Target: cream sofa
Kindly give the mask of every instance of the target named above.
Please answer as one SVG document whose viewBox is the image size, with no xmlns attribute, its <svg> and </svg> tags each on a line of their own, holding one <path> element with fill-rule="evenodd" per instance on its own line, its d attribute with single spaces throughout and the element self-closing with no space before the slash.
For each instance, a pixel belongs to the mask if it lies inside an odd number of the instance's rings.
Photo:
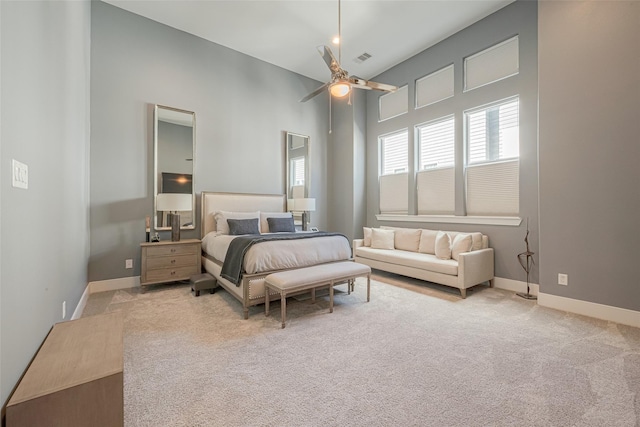
<svg viewBox="0 0 640 427">
<path fill-rule="evenodd" d="M 355 261 L 367 265 L 373 268 L 457 288 L 460 290 L 462 298 L 466 298 L 466 289 L 485 282 L 489 282 L 489 286 L 493 286 L 494 270 L 494 251 L 489 247 L 488 237 L 480 233 L 462 233 L 458 232 L 387 227 L 375 228 L 364 227 L 364 239 L 355 239 L 353 247 Z"/>
</svg>

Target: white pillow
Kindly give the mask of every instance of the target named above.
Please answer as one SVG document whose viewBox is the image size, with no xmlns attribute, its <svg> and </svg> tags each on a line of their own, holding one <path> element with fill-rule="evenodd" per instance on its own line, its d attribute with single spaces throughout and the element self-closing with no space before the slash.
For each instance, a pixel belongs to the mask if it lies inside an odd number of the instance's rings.
<svg viewBox="0 0 640 427">
<path fill-rule="evenodd" d="M 450 236 L 446 232 L 438 231 L 435 242 L 435 256 L 440 259 L 446 260 L 447 259 L 451 259 L 451 243 Z"/>
<path fill-rule="evenodd" d="M 363 227 L 364 241 L 363 245 L 366 247 L 370 247 L 371 246 L 372 228 L 368 227 Z"/>
<path fill-rule="evenodd" d="M 267 218 L 288 218 L 292 217 L 292 212 L 259 212 L 260 218 L 260 229 L 261 233 L 266 233 L 270 232 L 268 223 Z"/>
<path fill-rule="evenodd" d="M 422 228 L 418 252 L 422 253 L 431 254 L 435 254 L 435 247 L 436 237 L 439 231 L 423 229 Z"/>
<path fill-rule="evenodd" d="M 377 249 L 394 249 L 394 234 L 395 234 L 393 230 L 386 230 L 374 228 L 372 230 L 371 247 Z"/>
<path fill-rule="evenodd" d="M 216 222 L 216 230 L 218 234 L 230 234 L 229 226 L 226 219 L 251 219 L 255 218 L 260 219 L 260 211 L 250 212 L 237 212 L 221 211 L 217 211 L 214 215 Z M 260 222 L 258 225 L 260 230 Z"/>
<path fill-rule="evenodd" d="M 472 245 L 472 237 L 470 234 L 460 233 L 455 236 L 451 245 L 451 257 L 455 260 L 459 260 L 459 253 L 467 252 L 471 251 Z"/>
<path fill-rule="evenodd" d="M 470 233 L 470 234 L 472 238 L 472 246 L 471 251 L 474 251 L 479 250 L 483 248 L 483 244 L 482 239 L 483 236 L 481 232 L 472 232 L 474 233 Z"/>
</svg>

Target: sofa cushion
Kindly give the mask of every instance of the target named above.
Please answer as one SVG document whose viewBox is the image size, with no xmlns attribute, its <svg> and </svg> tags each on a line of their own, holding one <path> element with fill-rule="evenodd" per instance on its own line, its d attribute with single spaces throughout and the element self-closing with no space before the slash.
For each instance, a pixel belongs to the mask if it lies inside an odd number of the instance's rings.
<svg viewBox="0 0 640 427">
<path fill-rule="evenodd" d="M 394 234 L 395 234 L 393 230 L 386 230 L 374 228 L 372 230 L 371 247 L 377 249 L 387 249 L 394 250 Z"/>
<path fill-rule="evenodd" d="M 431 254 L 435 254 L 435 245 L 436 237 L 438 232 L 434 230 L 422 229 L 418 252 L 422 253 Z"/>
<path fill-rule="evenodd" d="M 405 228 L 389 227 L 383 226 L 382 229 L 393 230 L 395 234 L 394 235 L 394 243 L 395 249 L 417 252 L 419 247 L 421 235 L 421 229 L 409 229 Z"/>
<path fill-rule="evenodd" d="M 435 245 L 435 256 L 440 259 L 446 260 L 451 258 L 451 239 L 448 233 L 442 231 L 438 231 L 436 238 Z"/>
<path fill-rule="evenodd" d="M 459 253 L 467 252 L 471 251 L 472 245 L 472 237 L 470 234 L 462 233 L 458 233 L 453 240 L 451 244 L 451 257 L 455 260 L 459 260 Z"/>
<path fill-rule="evenodd" d="M 364 243 L 363 241 L 364 246 L 370 247 L 371 245 L 372 228 L 368 227 L 363 227 Z"/>
<path fill-rule="evenodd" d="M 437 259 L 434 255 L 399 250 L 389 251 L 379 250 L 360 246 L 355 249 L 355 255 L 359 257 L 392 264 L 421 269 L 438 273 L 456 276 L 458 273 L 458 262 L 452 259 L 446 260 Z"/>
<path fill-rule="evenodd" d="M 470 234 L 472 238 L 472 244 L 471 251 L 473 251 L 483 249 L 483 236 L 481 232 L 472 232 L 474 233 L 470 233 Z"/>
</svg>

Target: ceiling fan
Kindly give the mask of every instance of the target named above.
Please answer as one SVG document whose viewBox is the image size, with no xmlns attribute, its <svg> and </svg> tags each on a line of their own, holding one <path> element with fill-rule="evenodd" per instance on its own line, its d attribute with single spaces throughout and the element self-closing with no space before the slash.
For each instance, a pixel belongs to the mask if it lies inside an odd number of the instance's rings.
<svg viewBox="0 0 640 427">
<path fill-rule="evenodd" d="M 316 96 L 328 88 L 331 94 L 336 97 L 343 97 L 350 93 L 352 88 L 393 92 L 398 89 L 396 86 L 364 80 L 356 76 L 349 76 L 349 73 L 341 67 L 340 61 L 336 59 L 329 46 L 317 46 L 318 51 L 329 68 L 331 72 L 331 80 L 315 90 L 300 100 L 300 102 L 305 102 Z M 338 33 L 339 58 L 341 61 L 341 47 L 342 43 L 341 32 L 341 11 L 340 0 L 338 0 Z"/>
</svg>

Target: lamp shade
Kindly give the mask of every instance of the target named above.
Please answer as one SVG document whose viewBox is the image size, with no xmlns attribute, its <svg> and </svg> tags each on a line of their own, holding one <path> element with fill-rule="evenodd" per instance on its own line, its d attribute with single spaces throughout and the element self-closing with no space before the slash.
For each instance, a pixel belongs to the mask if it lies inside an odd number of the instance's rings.
<svg viewBox="0 0 640 427">
<path fill-rule="evenodd" d="M 342 81 L 338 81 L 340 82 L 335 83 L 330 86 L 330 91 L 333 96 L 337 97 L 341 97 L 345 96 L 349 93 L 350 89 L 350 85 L 349 84 Z"/>
<path fill-rule="evenodd" d="M 192 202 L 192 194 L 176 193 L 161 193 L 156 195 L 156 209 L 159 211 L 171 211 L 175 212 L 182 211 L 190 211 L 193 209 Z"/>
<path fill-rule="evenodd" d="M 289 208 L 294 211 L 316 211 L 315 202 L 315 198 L 296 198 L 294 199 L 290 199 Z"/>
</svg>

